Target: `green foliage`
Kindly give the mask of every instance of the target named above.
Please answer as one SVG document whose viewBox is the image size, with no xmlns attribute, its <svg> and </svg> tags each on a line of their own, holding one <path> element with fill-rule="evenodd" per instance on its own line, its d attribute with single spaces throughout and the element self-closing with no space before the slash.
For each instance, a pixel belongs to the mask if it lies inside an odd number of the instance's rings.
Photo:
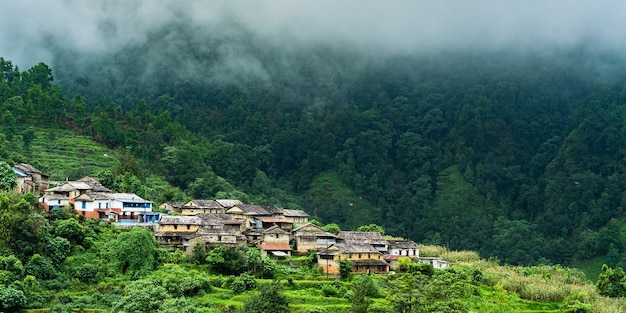
<svg viewBox="0 0 626 313">
<path fill-rule="evenodd" d="M 124 232 L 118 235 L 117 239 L 111 243 L 111 250 L 117 261 L 117 267 L 122 273 L 131 275 L 133 277 L 139 277 L 143 276 L 155 268 L 157 264 L 158 251 L 156 242 L 151 232 L 143 228 L 135 227 L 129 232 Z"/>
<path fill-rule="evenodd" d="M 340 229 L 339 225 L 335 223 L 331 223 L 326 225 L 323 227 L 323 230 L 330 233 L 335 234 L 335 235 L 339 233 Z"/>
<path fill-rule="evenodd" d="M 626 297 L 626 285 L 624 282 L 626 278 L 626 274 L 624 273 L 623 269 L 619 267 L 615 269 L 612 269 L 605 264 L 602 266 L 602 270 L 599 276 L 596 284 L 599 294 L 611 297 Z"/>
<path fill-rule="evenodd" d="M 8 313 L 13 312 L 19 312 L 22 308 L 26 306 L 27 300 L 25 295 L 23 291 L 10 286 L 0 285 L 0 307 L 3 311 Z"/>
<path fill-rule="evenodd" d="M 289 302 L 283 291 L 283 285 L 278 281 L 274 281 L 271 283 L 264 283 L 258 287 L 259 293 L 251 296 L 249 300 L 245 302 L 241 313 L 285 313 L 289 312 Z"/>
<path fill-rule="evenodd" d="M 14 174 L 12 167 L 7 163 L 3 161 L 0 161 L 0 190 L 6 191 L 14 189 L 17 185 L 15 172 Z"/>
<path fill-rule="evenodd" d="M 206 261 L 211 270 L 216 273 L 221 273 L 227 275 L 237 275 L 246 271 L 247 269 L 246 265 L 247 259 L 246 252 L 242 248 L 223 246 L 219 246 L 210 250 L 206 259 Z"/>
<path fill-rule="evenodd" d="M 230 287 L 233 292 L 237 294 L 242 293 L 247 290 L 249 290 L 253 289 L 257 287 L 256 280 L 255 282 L 254 277 L 247 273 L 242 273 L 242 274 L 234 278 L 234 280 L 230 283 Z"/>
<path fill-rule="evenodd" d="M 358 226 L 357 231 L 366 232 L 377 232 L 381 234 L 381 235 L 385 235 L 385 231 L 384 228 L 378 225 L 374 224 L 371 224 L 367 225 Z"/>
<path fill-rule="evenodd" d="M 171 298 L 164 287 L 156 285 L 156 287 L 151 281 L 139 280 L 138 281 L 132 282 L 124 288 L 124 295 L 115 304 L 111 312 L 114 313 L 132 313 L 143 312 L 147 313 L 158 312 L 158 311 L 165 300 Z"/>
<path fill-rule="evenodd" d="M 342 259 L 340 260 L 339 261 L 339 268 L 340 276 L 342 279 L 346 279 L 349 277 L 352 270 L 353 264 L 350 260 L 346 259 Z"/>
</svg>

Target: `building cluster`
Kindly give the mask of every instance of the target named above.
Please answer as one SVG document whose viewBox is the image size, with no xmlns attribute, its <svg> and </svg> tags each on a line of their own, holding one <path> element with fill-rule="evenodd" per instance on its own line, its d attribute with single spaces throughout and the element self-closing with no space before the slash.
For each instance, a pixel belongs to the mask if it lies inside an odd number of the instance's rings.
<svg viewBox="0 0 626 313">
<path fill-rule="evenodd" d="M 319 266 L 323 268 L 325 273 L 338 274 L 341 260 L 350 260 L 353 272 L 386 273 L 397 267 L 399 258 L 407 257 L 417 262 L 428 263 L 437 268 L 447 267 L 448 263 L 438 258 L 419 258 L 419 247 L 415 242 L 405 239 L 389 239 L 377 232 L 341 231 L 335 235 L 309 222 L 309 215 L 302 210 L 282 208 L 271 205 L 245 204 L 238 200 L 228 199 L 204 200 L 198 199 L 185 202 L 167 202 L 160 205 L 161 210 L 173 214 L 165 214 L 152 211 L 153 203 L 135 194 L 113 192 L 91 177 L 84 177 L 75 181 L 65 181 L 49 189 L 48 176 L 25 163 L 14 167 L 18 182 L 17 192 L 44 192 L 39 201 L 47 212 L 70 205 L 78 213 L 88 218 L 96 218 L 123 223 L 134 223 L 151 225 L 156 239 L 161 246 L 178 248 L 190 254 L 197 245 L 208 248 L 223 246 L 257 247 L 263 255 L 287 259 L 294 253 L 317 252 Z"/>
<path fill-rule="evenodd" d="M 39 201 L 46 211 L 67 206 L 72 206 L 75 212 L 89 218 L 99 218 L 105 220 L 113 220 L 117 222 L 157 222 L 159 214 L 152 212 L 152 202 L 144 199 L 133 193 L 123 193 L 113 192 L 99 183 L 96 179 L 89 177 L 84 177 L 75 181 L 66 181 L 61 183 L 57 186 L 45 190 Z"/>
<path fill-rule="evenodd" d="M 341 231 L 337 234 L 330 233 L 308 221 L 308 214 L 301 210 L 287 209 L 269 205 L 245 204 L 237 200 L 194 200 L 184 203 L 163 203 L 162 208 L 177 211 L 180 215 L 163 216 L 158 223 L 159 227 L 155 235 L 160 245 L 181 248 L 189 254 L 197 244 L 209 248 L 222 245 L 233 246 L 256 246 L 262 254 L 278 257 L 289 257 L 293 253 L 304 253 L 314 250 L 318 255 L 318 265 L 322 267 L 326 273 L 339 274 L 340 260 L 346 259 L 351 261 L 353 272 L 386 273 L 397 266 L 397 260 L 401 257 L 406 257 L 423 262 L 427 259 L 419 258 L 419 247 L 414 241 L 403 239 L 388 239 L 376 232 Z M 447 265 L 436 263 L 441 267 Z"/>
</svg>

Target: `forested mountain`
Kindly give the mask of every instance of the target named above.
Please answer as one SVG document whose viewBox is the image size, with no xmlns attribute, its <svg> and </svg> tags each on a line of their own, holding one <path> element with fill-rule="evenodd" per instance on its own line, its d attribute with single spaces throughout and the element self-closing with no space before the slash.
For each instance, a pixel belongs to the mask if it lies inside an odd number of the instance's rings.
<svg viewBox="0 0 626 313">
<path fill-rule="evenodd" d="M 229 32 L 199 32 L 184 25 L 169 25 L 150 34 L 149 40 L 108 53 L 88 55 L 57 47 L 52 75 L 48 66 L 42 63 L 22 73 L 9 62 L 3 60 L 0 93 L 3 131 L 10 142 L 14 133 L 26 141 L 28 126 L 71 128 L 121 152 L 138 165 L 134 168 L 119 168 L 118 175 L 128 172 L 144 183 L 146 176 L 157 175 L 194 198 L 244 197 L 248 200 L 302 208 L 325 223 L 338 223 L 344 230 L 373 222 L 383 226 L 391 234 L 405 236 L 417 241 L 479 251 L 483 257 L 496 256 L 509 264 L 564 263 L 610 254 L 615 267 L 626 252 L 626 240 L 621 237 L 626 186 L 624 126 L 626 95 L 623 89 L 623 58 L 582 45 L 573 50 L 549 49 L 540 53 L 506 50 L 392 55 L 326 45 L 291 46 L 287 43 L 268 41 L 232 24 Z M 173 193 L 155 201 L 179 196 Z"/>
</svg>

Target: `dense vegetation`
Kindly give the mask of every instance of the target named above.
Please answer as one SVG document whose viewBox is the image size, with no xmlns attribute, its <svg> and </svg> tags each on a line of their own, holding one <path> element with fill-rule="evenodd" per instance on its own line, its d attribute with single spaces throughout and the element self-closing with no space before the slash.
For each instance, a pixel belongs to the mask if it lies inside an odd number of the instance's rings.
<svg viewBox="0 0 626 313">
<path fill-rule="evenodd" d="M 2 192 L 0 198 L 0 309 L 4 312 L 98 312 L 195 313 L 238 312 L 242 313 L 265 312 L 288 313 L 399 312 L 614 312 L 626 304 L 620 294 L 606 294 L 623 291 L 623 286 L 615 279 L 623 278 L 624 270 L 604 268 L 597 287 L 579 270 L 547 265 L 528 267 L 499 266 L 497 260 L 483 261 L 475 252 L 452 252 L 439 246 L 422 246 L 421 253 L 426 256 L 439 256 L 456 263 L 446 270 L 435 270 L 431 266 L 400 259 L 400 271 L 387 275 L 358 275 L 341 278 L 323 275 L 314 253 L 294 257 L 290 260 L 277 260 L 261 255 L 257 249 L 222 247 L 206 250 L 201 246 L 195 247 L 191 255 L 159 248 L 150 231 L 138 227 L 131 230 L 120 230 L 111 224 L 73 214 L 69 209 L 56 209 L 50 214 L 42 213 L 33 196 Z"/>
<path fill-rule="evenodd" d="M 15 162 L 24 160 L 51 172 L 59 165 L 29 152 L 38 149 L 42 140 L 58 140 L 62 129 L 70 129 L 115 150 L 116 159 L 108 171 L 86 162 L 56 175 L 56 180 L 87 174 L 97 176 L 109 187 L 132 191 L 158 202 L 172 199 L 221 197 L 304 209 L 317 219 L 349 229 L 369 222 L 383 225 L 388 233 L 456 249 L 471 249 L 511 264 L 565 264 L 604 256 L 609 266 L 623 266 L 626 242 L 622 237 L 625 183 L 624 94 L 618 58 L 584 49 L 567 53 L 560 51 L 537 55 L 508 52 L 472 53 L 444 53 L 437 56 L 370 56 L 329 46 L 287 50 L 246 36 L 243 32 L 232 38 L 181 41 L 177 47 L 155 32 L 149 46 L 136 46 L 88 60 L 67 50 L 57 56 L 55 77 L 64 86 L 53 85 L 51 68 L 41 63 L 22 73 L 7 60 L 1 60 L 0 107 L 3 134 L 0 158 Z M 242 55 L 255 59 L 259 67 L 223 69 L 226 56 L 219 53 L 224 45 L 235 45 Z M 170 26 L 167 31 L 183 36 L 192 30 Z"/>
</svg>

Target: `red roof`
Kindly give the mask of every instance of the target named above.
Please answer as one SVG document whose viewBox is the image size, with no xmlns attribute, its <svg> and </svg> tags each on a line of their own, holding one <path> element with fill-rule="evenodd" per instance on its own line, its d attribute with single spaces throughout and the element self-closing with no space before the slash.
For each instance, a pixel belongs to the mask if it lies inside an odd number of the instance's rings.
<svg viewBox="0 0 626 313">
<path fill-rule="evenodd" d="M 290 251 L 291 249 L 289 245 L 288 244 L 280 243 L 264 243 L 259 247 L 263 250 L 268 251 Z"/>
</svg>

